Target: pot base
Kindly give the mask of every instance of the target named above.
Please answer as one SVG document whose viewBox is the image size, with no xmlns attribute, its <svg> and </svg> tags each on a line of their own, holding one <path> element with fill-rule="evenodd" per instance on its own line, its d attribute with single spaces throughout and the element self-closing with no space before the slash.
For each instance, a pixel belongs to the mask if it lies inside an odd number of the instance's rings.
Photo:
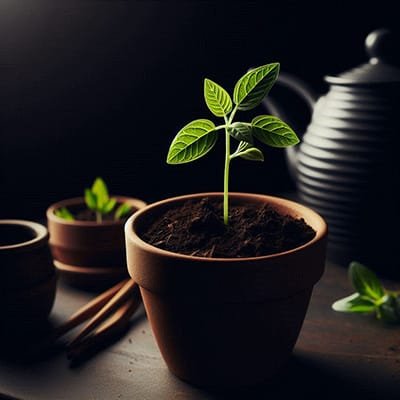
<svg viewBox="0 0 400 400">
<path fill-rule="evenodd" d="M 289 360 L 278 370 L 273 374 L 271 374 L 268 378 L 264 378 L 259 381 L 254 381 L 243 383 L 237 382 L 232 379 L 230 382 L 218 382 L 218 384 L 199 383 L 185 379 L 186 377 L 180 376 L 168 367 L 169 372 L 178 379 L 197 388 L 215 393 L 218 393 L 226 395 L 231 395 L 233 399 L 235 394 L 237 396 L 237 391 L 244 390 L 254 390 L 259 387 L 263 387 L 267 385 L 271 385 L 275 383 L 286 369 L 286 366 L 289 361 Z"/>
<path fill-rule="evenodd" d="M 175 298 L 162 296 L 140 288 L 147 314 L 158 345 L 169 370 L 180 379 L 196 386 L 208 388 L 224 388 L 252 386 L 272 381 L 284 367 L 289 359 L 301 328 L 308 305 L 312 289 L 297 293 L 290 297 L 262 302 L 230 303 L 218 302 L 207 302 L 188 300 L 182 302 Z"/>
</svg>

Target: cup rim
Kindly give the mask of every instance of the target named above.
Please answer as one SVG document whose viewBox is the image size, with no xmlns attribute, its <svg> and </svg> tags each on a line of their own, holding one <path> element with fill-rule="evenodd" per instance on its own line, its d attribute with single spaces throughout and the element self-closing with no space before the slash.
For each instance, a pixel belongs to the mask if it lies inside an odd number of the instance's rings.
<svg viewBox="0 0 400 400">
<path fill-rule="evenodd" d="M 30 229 L 35 233 L 35 237 L 32 239 L 17 243 L 8 245 L 0 245 L 0 252 L 8 251 L 11 250 L 24 249 L 28 248 L 33 247 L 40 243 L 48 238 L 48 232 L 47 228 L 43 225 L 39 223 L 31 221 L 26 220 L 10 219 L 0 220 L 0 225 L 16 225 L 24 227 Z"/>
</svg>

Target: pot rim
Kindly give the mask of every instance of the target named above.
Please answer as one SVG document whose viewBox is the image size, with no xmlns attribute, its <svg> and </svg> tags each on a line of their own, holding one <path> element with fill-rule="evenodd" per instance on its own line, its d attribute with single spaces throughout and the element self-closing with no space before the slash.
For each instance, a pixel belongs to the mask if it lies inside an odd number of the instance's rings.
<svg viewBox="0 0 400 400">
<path fill-rule="evenodd" d="M 0 246 L 0 252 L 10 251 L 17 250 L 23 250 L 34 247 L 47 240 L 48 238 L 48 232 L 47 228 L 43 225 L 39 223 L 31 221 L 26 220 L 12 219 L 4 219 L 0 220 L 0 225 L 16 225 L 24 227 L 29 229 L 33 231 L 36 236 L 32 239 L 17 243 L 8 245 Z"/>
<path fill-rule="evenodd" d="M 55 211 L 56 210 L 62 207 L 74 206 L 76 205 L 85 204 L 84 197 L 78 197 L 70 198 L 51 204 L 46 211 L 46 215 L 47 219 L 55 223 L 63 225 L 74 226 L 90 227 L 99 226 L 114 226 L 119 225 L 123 226 L 125 222 L 124 220 L 113 220 L 103 221 L 99 223 L 95 221 L 80 221 L 76 220 L 72 221 L 66 220 L 60 217 L 56 216 Z M 140 199 L 131 197 L 116 195 L 109 196 L 116 198 L 118 202 L 127 202 L 131 205 L 138 210 L 141 209 L 147 205 L 147 203 Z"/>
<path fill-rule="evenodd" d="M 206 192 L 200 193 L 188 194 L 165 199 L 148 205 L 135 213 L 126 221 L 124 229 L 127 240 L 134 242 L 139 247 L 146 251 L 151 252 L 163 257 L 187 260 L 195 260 L 203 262 L 239 263 L 244 262 L 258 261 L 278 258 L 287 255 L 301 251 L 319 241 L 327 235 L 328 228 L 324 219 L 312 209 L 294 201 L 283 198 L 263 194 L 239 192 L 229 192 L 230 199 L 243 197 L 253 199 L 265 199 L 273 205 L 282 205 L 295 211 L 299 214 L 298 217 L 301 218 L 306 214 L 314 221 L 311 225 L 310 221 L 306 221 L 316 232 L 315 237 L 306 243 L 295 248 L 282 252 L 262 256 L 235 258 L 220 258 L 193 256 L 173 252 L 159 248 L 148 243 L 141 239 L 134 229 L 134 226 L 137 222 L 145 213 L 161 206 L 171 203 L 203 197 L 222 197 L 224 193 L 218 192 Z"/>
</svg>

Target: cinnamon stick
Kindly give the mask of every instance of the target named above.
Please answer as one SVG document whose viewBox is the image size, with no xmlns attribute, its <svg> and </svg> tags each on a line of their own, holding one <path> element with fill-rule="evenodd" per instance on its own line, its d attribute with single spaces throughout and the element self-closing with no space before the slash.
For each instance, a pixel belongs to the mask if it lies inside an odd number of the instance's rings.
<svg viewBox="0 0 400 400">
<path fill-rule="evenodd" d="M 137 284 L 133 279 L 129 279 L 109 301 L 94 315 L 74 339 L 70 342 L 69 347 L 72 347 L 82 340 L 84 336 L 85 336 L 99 325 L 116 310 L 131 297 L 134 292 L 139 290 Z"/>
<path fill-rule="evenodd" d="M 142 302 L 138 290 L 137 295 L 130 298 L 124 303 L 110 316 L 103 322 L 97 330 L 83 338 L 77 343 L 69 345 L 67 353 L 68 358 L 73 362 L 79 361 L 109 344 L 112 340 L 123 334 L 129 327 L 129 322 L 131 317 L 135 312 Z"/>
<path fill-rule="evenodd" d="M 82 323 L 94 315 L 121 289 L 123 285 L 127 283 L 129 279 L 125 279 L 101 294 L 96 297 L 73 314 L 63 323 L 54 329 L 53 338 L 56 339 L 60 337 L 66 333 Z"/>
</svg>

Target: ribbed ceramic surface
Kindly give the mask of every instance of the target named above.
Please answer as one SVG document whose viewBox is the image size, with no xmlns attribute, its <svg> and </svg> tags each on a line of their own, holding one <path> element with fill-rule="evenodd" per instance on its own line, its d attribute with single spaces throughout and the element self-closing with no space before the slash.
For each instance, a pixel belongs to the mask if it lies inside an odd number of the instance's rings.
<svg viewBox="0 0 400 400">
<path fill-rule="evenodd" d="M 388 29 L 379 29 L 370 33 L 366 39 L 366 51 L 370 58 L 368 62 L 337 75 L 324 77 L 330 85 L 328 92 L 317 99 L 311 88 L 299 79 L 288 74 L 281 73 L 277 83 L 291 90 L 305 101 L 312 113 L 312 118 L 299 146 L 286 149 L 289 170 L 296 182 L 300 199 L 305 204 L 314 209 L 326 219 L 329 227 L 328 248 L 328 258 L 345 266 L 352 260 L 363 262 L 383 275 L 400 277 L 400 258 L 398 254 L 398 240 L 400 224 L 399 166 L 400 162 L 398 152 L 400 140 L 400 69 L 396 61 L 398 43 Z M 283 109 L 269 96 L 262 101 L 269 113 L 274 114 L 284 119 L 290 115 L 290 110 Z"/>
<path fill-rule="evenodd" d="M 398 208 L 399 204 L 399 161 L 397 156 L 399 141 L 400 129 L 397 121 L 400 117 L 399 90 L 395 87 L 368 87 L 332 85 L 328 93 L 317 101 L 311 122 L 304 136 L 298 152 L 297 177 L 298 192 L 301 200 L 324 216 L 329 224 L 330 257 L 342 263 L 355 259 L 360 259 L 371 264 L 387 263 L 391 257 L 396 264 L 395 251 L 399 235 L 391 236 L 390 232 L 398 228 L 400 222 Z"/>
</svg>

